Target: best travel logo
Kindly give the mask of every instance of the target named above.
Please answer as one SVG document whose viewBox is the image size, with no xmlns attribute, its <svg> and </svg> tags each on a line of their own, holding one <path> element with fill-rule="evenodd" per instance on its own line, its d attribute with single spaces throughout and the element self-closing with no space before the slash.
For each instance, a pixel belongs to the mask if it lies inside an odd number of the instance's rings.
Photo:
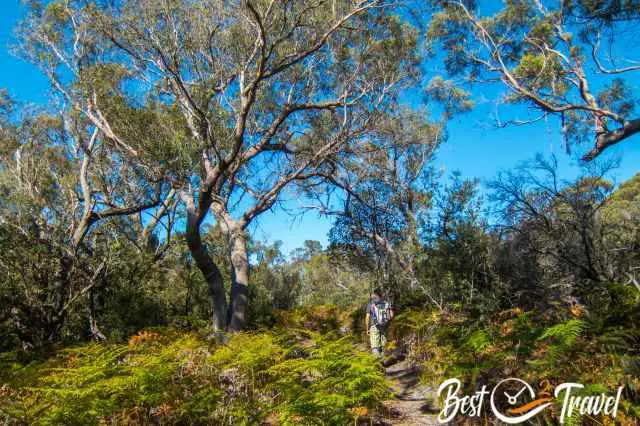
<svg viewBox="0 0 640 426">
<path fill-rule="evenodd" d="M 548 383 L 536 394 L 533 387 L 523 380 L 518 378 L 507 378 L 496 384 L 490 392 L 486 385 L 472 395 L 460 395 L 462 386 L 461 381 L 455 377 L 442 382 L 438 390 L 438 397 L 444 396 L 444 405 L 438 416 L 438 423 L 447 423 L 459 415 L 470 417 L 480 417 L 485 400 L 488 396 L 491 412 L 501 421 L 508 424 L 518 424 L 533 418 L 553 404 L 554 399 L 559 399 L 562 403 L 559 420 L 560 424 L 577 412 L 581 415 L 596 415 L 603 414 L 615 418 L 624 386 L 618 388 L 615 396 L 603 394 L 595 395 L 576 395 L 577 391 L 584 388 L 584 384 L 567 382 L 559 385 L 553 391 L 553 398 L 550 391 L 551 387 Z"/>
</svg>

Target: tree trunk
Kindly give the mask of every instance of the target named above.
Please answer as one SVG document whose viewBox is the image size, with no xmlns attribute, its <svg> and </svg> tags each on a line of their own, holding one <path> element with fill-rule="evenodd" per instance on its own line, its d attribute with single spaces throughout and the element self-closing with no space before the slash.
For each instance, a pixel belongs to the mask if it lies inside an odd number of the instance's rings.
<svg viewBox="0 0 640 426">
<path fill-rule="evenodd" d="M 63 325 L 67 316 L 67 310 L 65 309 L 72 286 L 71 277 L 73 266 L 73 259 L 58 250 L 48 253 L 59 256 L 59 270 L 53 278 L 53 283 L 50 290 L 50 308 L 46 316 L 47 325 L 45 330 L 48 334 L 46 338 L 46 343 L 52 343 L 59 340 Z"/>
<path fill-rule="evenodd" d="M 218 332 L 226 330 L 227 326 L 227 306 L 226 295 L 224 290 L 223 279 L 219 269 L 203 245 L 200 233 L 200 225 L 197 219 L 193 214 L 188 213 L 186 238 L 188 247 L 196 265 L 202 273 L 208 285 L 213 302 L 213 323 L 214 331 Z"/>
<path fill-rule="evenodd" d="M 96 288 L 92 287 L 89 293 L 89 333 L 91 338 L 97 341 L 106 341 L 107 339 L 105 335 L 100 331 L 96 318 L 96 293 L 95 295 Z M 102 276 L 101 280 L 104 280 L 104 276 Z"/>
<path fill-rule="evenodd" d="M 232 331 L 238 331 L 242 330 L 246 327 L 247 323 L 248 291 L 249 275 L 249 267 L 247 241 L 247 237 L 243 229 L 235 229 L 230 234 L 230 242 L 232 273 L 231 302 L 229 308 L 229 329 Z"/>
</svg>

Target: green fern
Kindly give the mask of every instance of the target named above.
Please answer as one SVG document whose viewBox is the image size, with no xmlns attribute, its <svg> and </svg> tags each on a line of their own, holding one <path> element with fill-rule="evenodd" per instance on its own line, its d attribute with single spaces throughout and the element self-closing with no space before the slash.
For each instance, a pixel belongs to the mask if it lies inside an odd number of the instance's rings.
<svg viewBox="0 0 640 426">
<path fill-rule="evenodd" d="M 598 342 L 606 353 L 615 354 L 626 352 L 629 348 L 636 347 L 640 342 L 640 334 L 637 330 L 627 329 L 620 327 L 611 327 L 603 330 L 599 335 L 597 339 Z"/>
<path fill-rule="evenodd" d="M 212 347 L 193 334 L 166 329 L 140 333 L 129 340 L 129 345 L 107 344 L 90 344 L 60 351 L 48 359 L 21 365 L 14 356 L 5 355 L 0 362 L 8 368 L 2 372 L 7 386 L 0 386 L 0 420 L 10 424 L 97 424 L 104 421 L 119 424 L 194 424 L 245 425 L 262 424 L 268 415 L 279 419 L 280 424 L 318 424 L 339 425 L 352 423 L 359 414 L 375 406 L 384 397 L 387 387 L 382 369 L 370 354 L 355 350 L 352 338 L 301 330 L 276 330 L 258 333 L 239 333 L 232 336 L 227 344 Z"/>
<path fill-rule="evenodd" d="M 583 424 L 583 417 L 580 413 L 579 410 L 573 410 L 570 416 L 566 416 L 564 419 L 564 423 L 563 424 L 567 426 L 582 426 Z"/>
<path fill-rule="evenodd" d="M 555 367 L 571 353 L 578 338 L 583 332 L 585 328 L 585 322 L 581 320 L 573 319 L 566 322 L 555 325 L 546 329 L 538 339 L 540 341 L 552 341 L 551 345 L 547 348 L 547 363 L 553 368 Z"/>
<path fill-rule="evenodd" d="M 488 347 L 491 343 L 490 339 L 487 333 L 483 330 L 476 330 L 468 337 L 464 345 L 468 349 L 475 353 L 481 352 Z"/>
<path fill-rule="evenodd" d="M 387 384 L 371 355 L 353 350 L 353 341 L 347 337 L 336 340 L 312 332 L 312 340 L 307 342 L 308 355 L 284 360 L 272 366 L 266 373 L 273 379 L 266 387 L 278 395 L 275 410 L 284 424 L 300 424 L 301 418 L 305 419 L 304 424 L 345 424 L 351 417 L 348 409 L 362 406 L 371 407 L 384 396 Z"/>
<path fill-rule="evenodd" d="M 540 337 L 539 340 L 543 340 L 553 338 L 559 343 L 567 347 L 572 346 L 585 329 L 585 322 L 581 320 L 573 319 L 566 322 L 555 325 L 546 329 Z"/>
</svg>

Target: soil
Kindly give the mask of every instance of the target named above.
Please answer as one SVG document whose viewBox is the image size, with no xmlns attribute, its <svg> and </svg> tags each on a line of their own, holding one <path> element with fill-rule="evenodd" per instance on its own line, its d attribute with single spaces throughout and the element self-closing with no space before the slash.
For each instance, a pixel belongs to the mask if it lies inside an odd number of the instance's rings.
<svg viewBox="0 0 640 426">
<path fill-rule="evenodd" d="M 386 359 L 383 364 L 385 368 L 387 378 L 390 384 L 389 391 L 389 399 L 383 402 L 382 407 L 369 418 L 358 423 L 362 425 L 371 425 L 386 426 L 390 425 L 405 426 L 439 425 L 437 421 L 438 409 L 434 404 L 437 399 L 435 389 L 420 382 L 420 370 L 401 354 L 394 354 Z"/>
<path fill-rule="evenodd" d="M 435 389 L 420 383 L 419 370 L 407 360 L 399 355 L 390 358 L 385 363 L 387 377 L 390 383 L 390 389 L 392 397 L 383 403 L 383 409 L 380 415 L 380 424 L 404 426 L 423 425 L 439 425 L 436 419 L 438 411 L 433 405 L 436 400 Z"/>
</svg>

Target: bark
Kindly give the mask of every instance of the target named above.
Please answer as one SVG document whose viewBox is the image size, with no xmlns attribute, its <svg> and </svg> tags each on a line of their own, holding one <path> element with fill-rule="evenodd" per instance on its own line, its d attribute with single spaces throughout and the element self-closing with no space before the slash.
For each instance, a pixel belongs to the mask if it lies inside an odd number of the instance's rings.
<svg viewBox="0 0 640 426">
<path fill-rule="evenodd" d="M 94 206 L 94 202 L 91 195 L 91 189 L 89 185 L 87 176 L 89 167 L 91 160 L 92 152 L 99 134 L 97 128 L 93 133 L 87 146 L 84 152 L 79 175 L 80 185 L 82 191 L 83 201 L 83 212 L 80 220 L 76 228 L 73 233 L 72 240 L 74 251 L 77 251 L 82 241 L 86 235 L 91 224 L 91 216 Z"/>
<path fill-rule="evenodd" d="M 98 281 L 102 289 L 106 284 L 106 261 L 103 261 L 94 275 L 92 280 L 94 285 L 89 291 L 89 334 L 92 339 L 99 342 L 106 341 L 107 337 L 101 332 L 96 319 L 96 293 Z"/>
<path fill-rule="evenodd" d="M 243 229 L 233 230 L 230 236 L 230 253 L 232 269 L 232 276 L 231 299 L 229 310 L 229 329 L 232 331 L 239 331 L 245 328 L 247 324 L 248 291 L 249 277 L 249 267 L 247 243 L 247 237 Z"/>
<path fill-rule="evenodd" d="M 68 293 L 72 287 L 71 277 L 73 266 L 73 259 L 59 252 L 60 257 L 59 264 L 59 271 L 55 274 L 50 292 L 52 309 L 47 311 L 46 322 L 47 342 L 54 342 L 59 340 L 62 327 L 67 316 L 66 299 Z"/>
<path fill-rule="evenodd" d="M 213 318 L 213 323 L 214 331 L 218 332 L 223 331 L 227 328 L 227 303 L 223 283 L 223 279 L 219 269 L 203 245 L 200 233 L 200 222 L 197 217 L 192 212 L 188 212 L 186 238 L 188 247 L 196 265 L 202 273 L 208 285 L 213 302 L 214 307 Z"/>
<path fill-rule="evenodd" d="M 162 219 L 175 204 L 174 198 L 176 194 L 176 190 L 172 188 L 167 195 L 164 201 L 162 201 L 160 207 L 150 221 L 145 227 L 142 233 L 141 240 L 147 248 L 150 248 L 150 241 L 152 236 L 155 229 Z"/>
<path fill-rule="evenodd" d="M 601 133 L 597 135 L 594 148 L 586 154 L 583 158 L 584 161 L 590 161 L 594 159 L 598 156 L 605 150 L 611 146 L 616 144 L 640 132 L 640 119 L 636 119 L 625 122 L 621 128 L 611 131 Z"/>
<path fill-rule="evenodd" d="M 97 324 L 97 322 L 94 317 L 92 313 L 89 316 L 89 332 L 92 339 L 99 342 L 103 342 L 107 340 L 106 336 L 102 333 Z"/>
</svg>

